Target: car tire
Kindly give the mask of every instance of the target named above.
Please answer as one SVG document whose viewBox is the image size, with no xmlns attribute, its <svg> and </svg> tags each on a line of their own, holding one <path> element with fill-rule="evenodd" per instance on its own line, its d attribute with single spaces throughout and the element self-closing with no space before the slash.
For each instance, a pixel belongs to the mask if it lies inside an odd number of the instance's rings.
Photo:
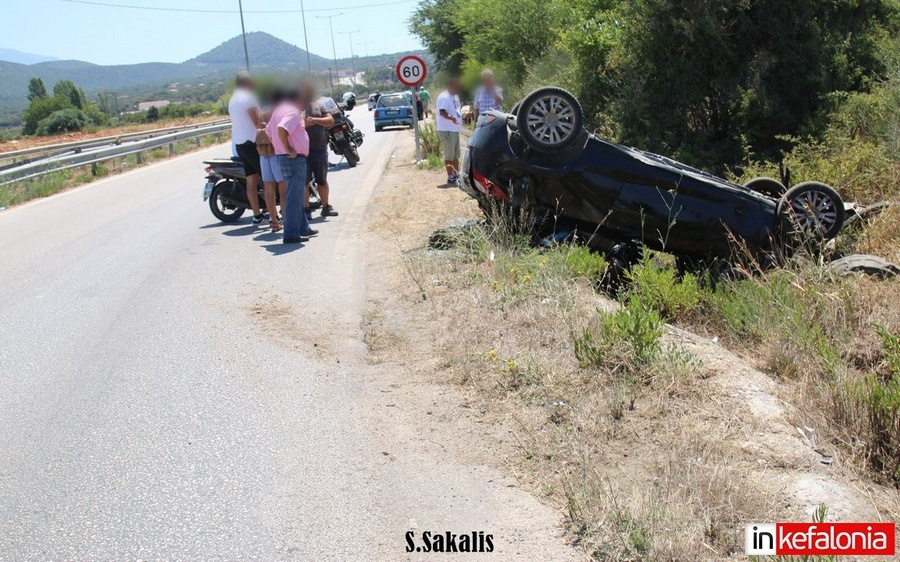
<svg viewBox="0 0 900 562">
<path fill-rule="evenodd" d="M 861 273 L 882 279 L 892 278 L 900 275 L 900 267 L 894 264 L 876 256 L 860 254 L 855 254 L 841 258 L 830 263 L 829 266 L 840 275 L 850 275 L 856 273 Z"/>
<path fill-rule="evenodd" d="M 811 239 L 828 240 L 832 239 L 839 233 L 843 226 L 846 213 L 843 201 L 838 193 L 832 188 L 820 182 L 805 182 L 795 186 L 786 192 L 779 203 L 779 214 L 786 218 L 792 231 L 807 240 Z"/>
<path fill-rule="evenodd" d="M 381 132 L 383 131 L 383 127 L 379 126 L 375 126 L 375 132 Z"/>
<path fill-rule="evenodd" d="M 555 152 L 570 147 L 582 136 L 584 118 L 582 108 L 576 97 L 566 90 L 554 87 L 546 87 L 535 90 L 520 102 L 518 112 L 516 116 L 518 131 L 528 146 L 542 152 Z"/>
<path fill-rule="evenodd" d="M 780 198 L 786 193 L 787 189 L 781 182 L 775 179 L 766 177 L 759 177 L 751 180 L 744 184 L 745 187 L 755 192 L 775 198 Z"/>
</svg>

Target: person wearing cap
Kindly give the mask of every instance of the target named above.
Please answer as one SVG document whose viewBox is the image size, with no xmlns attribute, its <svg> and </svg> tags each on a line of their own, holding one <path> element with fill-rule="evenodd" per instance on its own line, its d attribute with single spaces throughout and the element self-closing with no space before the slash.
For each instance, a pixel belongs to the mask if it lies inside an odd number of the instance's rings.
<svg viewBox="0 0 900 562">
<path fill-rule="evenodd" d="M 245 168 L 247 197 L 254 214 L 252 224 L 257 225 L 265 223 L 268 219 L 261 213 L 258 197 L 258 188 L 261 172 L 260 159 L 256 143 L 257 133 L 261 120 L 259 102 L 253 90 L 253 82 L 250 73 L 242 70 L 236 77 L 236 87 L 231 96 L 228 107 L 228 111 L 232 121 L 232 138 L 238 157 Z"/>
<path fill-rule="evenodd" d="M 477 121 L 481 113 L 491 110 L 495 110 L 502 111 L 503 97 L 503 91 L 496 83 L 494 73 L 489 69 L 484 69 L 481 73 L 481 84 L 476 90 L 474 99 L 475 113 L 475 120 Z"/>
</svg>

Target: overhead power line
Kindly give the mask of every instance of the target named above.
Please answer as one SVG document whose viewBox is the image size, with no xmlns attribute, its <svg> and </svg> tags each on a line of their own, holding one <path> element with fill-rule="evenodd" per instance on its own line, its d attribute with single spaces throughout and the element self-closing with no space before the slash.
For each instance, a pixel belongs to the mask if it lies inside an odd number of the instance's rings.
<svg viewBox="0 0 900 562">
<path fill-rule="evenodd" d="M 65 3 L 115 8 L 152 11 L 190 13 L 213 14 L 238 14 L 239 10 L 223 10 L 176 8 L 109 3 L 86 0 L 56 0 Z M 347 6 L 338 6 L 329 8 L 311 9 L 306 9 L 305 12 L 332 12 L 340 10 L 348 10 L 411 3 L 418 0 L 393 0 L 393 1 Z M 244 13 L 261 14 L 277 14 L 302 13 L 302 9 L 292 10 L 244 10 Z"/>
</svg>

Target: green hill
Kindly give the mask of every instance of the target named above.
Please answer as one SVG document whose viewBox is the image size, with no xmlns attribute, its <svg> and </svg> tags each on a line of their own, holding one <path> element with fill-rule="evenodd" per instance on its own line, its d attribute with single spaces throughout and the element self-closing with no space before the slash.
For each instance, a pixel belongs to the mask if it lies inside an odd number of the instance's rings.
<svg viewBox="0 0 900 562">
<path fill-rule="evenodd" d="M 206 102 L 209 95 L 209 86 L 214 84 L 224 92 L 224 86 L 244 64 L 243 42 L 239 36 L 225 42 L 211 50 L 183 63 L 151 63 L 106 66 L 72 60 L 56 60 L 29 65 L 0 61 L 0 126 L 14 124 L 27 106 L 28 81 L 33 77 L 40 77 L 49 89 L 59 80 L 70 79 L 92 97 L 99 91 L 128 96 L 128 104 L 145 99 L 169 98 L 188 101 L 194 99 L 180 87 L 177 95 L 169 95 L 169 85 L 175 83 L 196 85 L 204 84 L 206 88 L 202 95 Z M 248 33 L 248 45 L 251 69 L 259 72 L 296 71 L 305 70 L 307 58 L 305 50 L 263 32 Z M 362 70 L 393 64 L 402 55 L 398 53 L 365 57 L 356 57 L 352 62 L 348 59 L 338 59 L 337 68 Z M 311 53 L 310 61 L 313 71 L 322 71 L 335 65 L 330 59 Z"/>
<path fill-rule="evenodd" d="M 256 68 L 262 67 L 279 68 L 297 66 L 306 67 L 306 51 L 270 35 L 262 32 L 254 32 L 247 35 L 247 41 L 251 67 Z M 243 40 L 238 36 L 227 41 L 210 51 L 188 61 L 183 64 L 198 67 L 206 66 L 227 67 L 243 66 L 244 60 Z M 310 61 L 314 69 L 320 69 L 330 67 L 330 60 L 311 53 Z"/>
</svg>

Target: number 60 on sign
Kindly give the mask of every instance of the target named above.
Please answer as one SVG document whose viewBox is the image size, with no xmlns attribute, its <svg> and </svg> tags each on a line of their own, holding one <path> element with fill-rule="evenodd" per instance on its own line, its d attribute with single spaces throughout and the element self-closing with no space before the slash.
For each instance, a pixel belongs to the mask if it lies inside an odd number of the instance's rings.
<svg viewBox="0 0 900 562">
<path fill-rule="evenodd" d="M 422 58 L 414 55 L 407 55 L 400 60 L 396 68 L 398 80 L 406 86 L 411 87 L 417 86 L 424 82 L 427 72 L 426 64 Z"/>
</svg>

